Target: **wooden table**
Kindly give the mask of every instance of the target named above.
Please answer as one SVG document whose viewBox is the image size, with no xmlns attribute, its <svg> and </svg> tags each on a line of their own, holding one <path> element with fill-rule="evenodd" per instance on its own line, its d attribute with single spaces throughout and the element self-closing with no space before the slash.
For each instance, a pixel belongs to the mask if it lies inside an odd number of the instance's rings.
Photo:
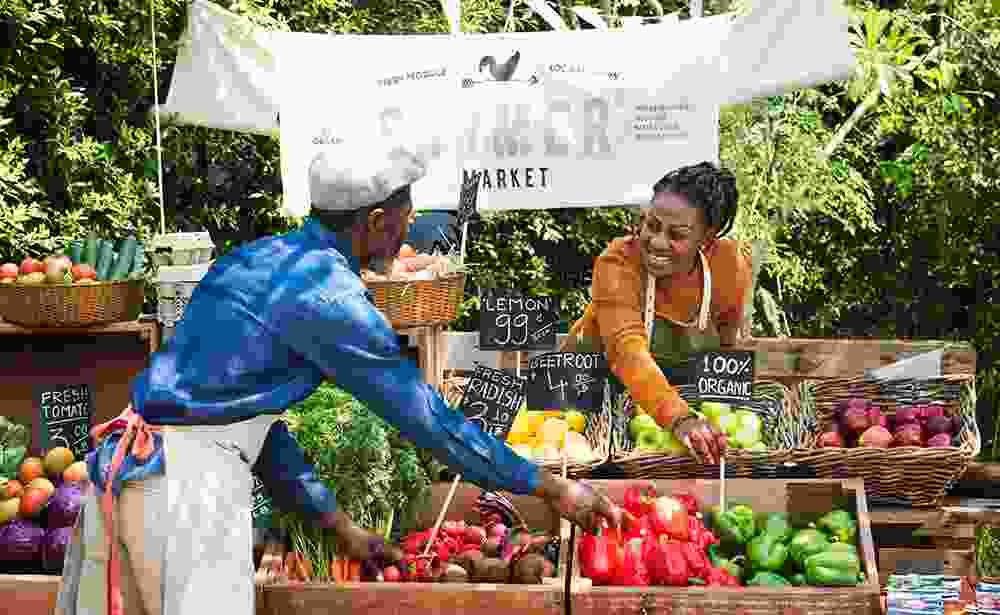
<svg viewBox="0 0 1000 615">
<path fill-rule="evenodd" d="M 419 350 L 419 364 L 423 372 L 425 381 L 436 389 L 440 389 L 442 383 L 444 379 L 446 352 L 445 324 L 438 324 L 429 326 L 418 327 L 400 330 L 399 334 L 415 339 Z"/>
</svg>

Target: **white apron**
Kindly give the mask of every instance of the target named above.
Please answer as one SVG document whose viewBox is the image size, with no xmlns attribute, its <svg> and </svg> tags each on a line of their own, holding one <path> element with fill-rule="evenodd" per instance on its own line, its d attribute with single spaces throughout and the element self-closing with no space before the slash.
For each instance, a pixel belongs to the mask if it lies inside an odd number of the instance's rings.
<svg viewBox="0 0 1000 615">
<path fill-rule="evenodd" d="M 120 555 L 124 615 L 189 615 L 220 607 L 236 615 L 251 615 L 254 611 L 251 505 L 252 479 L 250 470 L 257 458 L 270 427 L 279 417 L 270 414 L 227 426 L 156 427 L 162 436 L 165 455 L 165 475 L 125 484 L 114 508 L 115 545 Z M 85 499 L 67 552 L 55 615 L 108 615 L 107 545 L 98 498 L 92 489 Z"/>
</svg>

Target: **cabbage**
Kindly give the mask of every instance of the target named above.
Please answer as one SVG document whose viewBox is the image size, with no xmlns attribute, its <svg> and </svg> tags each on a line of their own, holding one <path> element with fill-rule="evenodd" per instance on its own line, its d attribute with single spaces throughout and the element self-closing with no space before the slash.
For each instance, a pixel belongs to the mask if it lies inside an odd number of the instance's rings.
<svg viewBox="0 0 1000 615">
<path fill-rule="evenodd" d="M 34 522 L 20 519 L 15 519 L 0 527 L 0 562 L 9 563 L 30 564 L 39 562 L 41 557 L 41 548 L 45 535 L 45 530 Z"/>
<path fill-rule="evenodd" d="M 41 549 L 41 555 L 43 568 L 48 571 L 59 572 L 62 568 L 66 551 L 72 537 L 74 529 L 73 527 L 59 527 L 61 528 L 51 529 L 46 532 Z"/>
<path fill-rule="evenodd" d="M 83 493 L 80 483 L 67 483 L 57 488 L 54 492 L 47 505 L 46 518 L 46 526 L 50 529 L 66 527 L 71 527 L 75 525 L 82 503 Z"/>
</svg>

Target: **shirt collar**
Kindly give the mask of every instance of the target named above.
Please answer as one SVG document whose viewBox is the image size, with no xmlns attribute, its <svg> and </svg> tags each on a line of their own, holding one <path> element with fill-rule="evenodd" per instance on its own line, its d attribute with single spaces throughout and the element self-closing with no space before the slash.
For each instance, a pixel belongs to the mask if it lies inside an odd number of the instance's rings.
<svg viewBox="0 0 1000 615">
<path fill-rule="evenodd" d="M 317 219 L 313 217 L 308 217 L 303 226 L 303 232 L 310 238 L 324 246 L 332 249 L 336 251 L 345 258 L 352 272 L 356 274 L 360 274 L 360 261 L 354 256 L 350 240 L 347 234 L 338 234 L 333 232 L 328 229 Z"/>
</svg>

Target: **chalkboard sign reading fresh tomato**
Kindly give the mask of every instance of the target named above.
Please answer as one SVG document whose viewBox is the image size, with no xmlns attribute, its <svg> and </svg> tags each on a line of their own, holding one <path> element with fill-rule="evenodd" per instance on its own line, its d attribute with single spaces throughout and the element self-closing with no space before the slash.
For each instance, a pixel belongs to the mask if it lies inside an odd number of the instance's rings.
<svg viewBox="0 0 1000 615">
<path fill-rule="evenodd" d="M 552 297 L 533 297 L 524 295 L 514 290 L 492 289 L 482 293 L 480 300 L 480 349 L 495 351 L 550 350 L 556 346 L 556 329 L 558 322 L 558 302 Z"/>
<path fill-rule="evenodd" d="M 72 384 L 70 385 L 40 386 L 35 388 L 35 402 L 39 412 L 38 448 L 43 452 L 57 447 L 69 448 L 74 454 L 75 459 L 82 460 L 91 448 L 90 430 L 93 423 L 93 406 L 90 388 L 85 384 Z"/>
<path fill-rule="evenodd" d="M 524 388 L 525 384 L 523 379 L 505 372 L 479 365 L 466 384 L 460 407 L 468 421 L 478 424 L 483 431 L 492 435 L 501 440 L 505 440 L 524 399 Z"/>
<path fill-rule="evenodd" d="M 257 528 L 266 529 L 272 527 L 272 522 L 273 506 L 270 497 L 266 494 L 263 483 L 257 475 L 253 473 L 252 504 L 252 511 L 253 527 Z"/>
<path fill-rule="evenodd" d="M 728 402 L 743 402 L 752 400 L 752 387 L 754 376 L 754 355 L 753 351 L 729 350 L 717 350 L 700 353 L 695 357 L 695 381 L 697 397 L 701 400 Z"/>
<path fill-rule="evenodd" d="M 529 374 L 527 388 L 528 407 L 533 410 L 563 410 L 574 409 L 593 412 L 600 411 L 603 405 L 606 386 L 609 372 L 605 356 L 601 353 L 555 352 L 540 355 L 529 359 Z"/>
</svg>

